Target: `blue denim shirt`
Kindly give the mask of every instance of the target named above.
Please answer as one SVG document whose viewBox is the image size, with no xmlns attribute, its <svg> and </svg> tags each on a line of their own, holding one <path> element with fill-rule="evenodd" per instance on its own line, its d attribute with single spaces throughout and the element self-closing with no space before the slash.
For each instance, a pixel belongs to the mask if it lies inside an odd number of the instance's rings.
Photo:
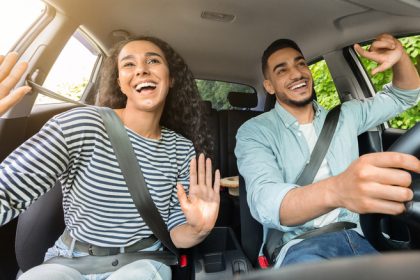
<svg viewBox="0 0 420 280">
<path fill-rule="evenodd" d="M 266 233 L 267 228 L 275 228 L 284 232 L 283 241 L 286 242 L 298 235 L 314 228 L 312 220 L 298 226 L 288 227 L 281 224 L 279 213 L 280 206 L 286 193 L 292 189 L 298 187 L 295 183 L 310 158 L 310 152 L 306 141 L 299 129 L 299 125 L 296 119 L 276 102 L 275 108 L 248 121 L 241 126 L 236 136 L 237 142 L 235 150 L 239 172 L 244 177 L 247 190 L 247 200 L 253 217 L 263 225 Z M 342 172 L 359 156 L 357 136 L 371 128 L 382 123 L 414 105 L 420 94 L 420 89 L 407 91 L 398 89 L 390 85 L 386 85 L 381 93 L 372 98 L 361 100 L 352 100 L 342 104 L 340 116 L 336 131 L 326 156 L 327 161 L 333 176 Z M 316 102 L 314 102 L 315 115 L 313 123 L 318 136 L 326 117 L 327 111 Z M 348 221 L 358 223 L 359 215 L 346 209 L 341 209 L 338 221 Z"/>
</svg>

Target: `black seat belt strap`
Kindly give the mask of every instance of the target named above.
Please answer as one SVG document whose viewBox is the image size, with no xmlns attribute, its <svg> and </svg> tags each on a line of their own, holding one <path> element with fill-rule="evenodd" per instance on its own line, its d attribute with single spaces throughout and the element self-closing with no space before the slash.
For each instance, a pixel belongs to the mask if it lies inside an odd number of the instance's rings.
<svg viewBox="0 0 420 280">
<path fill-rule="evenodd" d="M 329 111 L 326 117 L 324 124 L 314 148 L 311 154 L 310 160 L 303 170 L 296 182 L 297 185 L 302 186 L 312 183 L 317 173 L 326 154 L 332 140 L 338 121 L 340 113 L 341 105 L 338 105 Z"/>
<path fill-rule="evenodd" d="M 333 137 L 338 121 L 341 108 L 340 104 L 329 111 L 326 117 L 324 124 L 314 148 L 311 154 L 309 163 L 305 167 L 296 182 L 297 185 L 302 186 L 312 183 L 316 175 L 327 152 Z M 283 232 L 275 229 L 268 229 L 267 238 L 263 250 L 264 254 L 269 258 L 270 263 L 274 262 L 281 247 Z M 353 224 L 349 226 L 346 222 L 345 227 L 348 228 L 354 227 Z M 343 223 L 336 223 L 341 226 Z M 311 235 L 316 235 L 313 231 Z M 322 230 L 318 233 L 321 234 Z M 317 229 L 313 230 L 317 232 Z"/>
<path fill-rule="evenodd" d="M 140 166 L 125 128 L 118 116 L 114 112 L 112 109 L 104 107 L 97 107 L 98 110 L 104 122 L 105 127 L 116 156 L 130 193 L 137 208 L 142 218 L 155 235 L 163 244 L 169 250 L 179 259 L 179 254 L 178 250 L 173 243 L 166 225 L 153 201 L 148 189 L 142 172 Z"/>
</svg>

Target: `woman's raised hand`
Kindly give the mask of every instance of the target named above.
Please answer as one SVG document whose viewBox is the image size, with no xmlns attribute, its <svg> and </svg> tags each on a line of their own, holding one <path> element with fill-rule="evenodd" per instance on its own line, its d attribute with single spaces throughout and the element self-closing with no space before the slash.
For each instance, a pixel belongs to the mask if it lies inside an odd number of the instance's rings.
<svg viewBox="0 0 420 280">
<path fill-rule="evenodd" d="M 218 215 L 220 200 L 220 174 L 219 170 L 215 170 L 215 179 L 213 184 L 212 181 L 212 164 L 209 158 L 205 159 L 204 155 L 200 154 L 198 161 L 198 169 L 196 157 L 192 159 L 190 165 L 190 183 L 189 194 L 187 195 L 181 183 L 177 185 L 180 204 L 188 223 L 198 234 L 208 233 L 214 226 Z"/>
<path fill-rule="evenodd" d="M 17 63 L 19 56 L 17 52 L 12 52 L 4 56 L 0 54 L 0 116 L 21 100 L 25 94 L 29 92 L 32 89 L 28 86 L 23 86 L 19 87 L 12 91 L 25 72 L 27 68 L 27 62 L 21 62 Z"/>
</svg>

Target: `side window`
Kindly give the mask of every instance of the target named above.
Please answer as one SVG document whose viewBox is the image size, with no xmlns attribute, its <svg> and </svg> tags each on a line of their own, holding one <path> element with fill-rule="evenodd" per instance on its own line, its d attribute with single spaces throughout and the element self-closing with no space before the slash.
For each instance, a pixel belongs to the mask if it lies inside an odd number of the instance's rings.
<svg viewBox="0 0 420 280">
<path fill-rule="evenodd" d="M 211 102 L 214 109 L 219 110 L 224 110 L 233 108 L 228 101 L 227 97 L 229 92 L 233 91 L 237 92 L 241 92 L 252 93 L 257 94 L 254 88 L 246 85 L 234 83 L 220 81 L 206 80 L 196 79 L 196 83 L 200 94 L 203 99 Z"/>
<path fill-rule="evenodd" d="M 84 36 L 82 32 L 78 30 L 71 37 L 61 52 L 47 76 L 43 84 L 44 87 L 73 100 L 80 100 L 87 86 L 97 60 L 100 54 Z M 45 104 L 62 102 L 45 96 L 40 94 L 37 98 L 35 104 Z"/>
<path fill-rule="evenodd" d="M 314 86 L 318 102 L 325 108 L 329 110 L 341 103 L 339 97 L 339 96 L 329 70 L 325 61 L 326 60 L 321 60 L 309 66 L 310 70 L 311 70 L 314 81 Z"/>
<path fill-rule="evenodd" d="M 5 54 L 10 51 L 16 42 L 35 21 L 39 17 L 45 12 L 45 4 L 40 1 L 15 0 L 11 1 L 0 1 L 0 11 L 2 11 L 0 18 L 0 54 Z"/>
<path fill-rule="evenodd" d="M 389 121 L 390 126 L 394 128 L 407 129 L 411 128 L 418 122 L 420 122 L 420 102 L 415 106 L 407 110 L 398 116 L 394 118 Z M 364 67 L 369 76 L 372 83 L 376 91 L 380 91 L 384 85 L 392 81 L 392 72 L 390 69 L 382 73 L 379 73 L 374 76 L 371 75 L 371 70 L 376 67 L 376 63 L 366 59 L 359 56 Z M 420 74 L 420 34 L 415 36 L 405 37 L 399 39 L 406 50 L 417 69 Z M 366 45 L 365 48 L 369 48 L 369 45 Z"/>
</svg>

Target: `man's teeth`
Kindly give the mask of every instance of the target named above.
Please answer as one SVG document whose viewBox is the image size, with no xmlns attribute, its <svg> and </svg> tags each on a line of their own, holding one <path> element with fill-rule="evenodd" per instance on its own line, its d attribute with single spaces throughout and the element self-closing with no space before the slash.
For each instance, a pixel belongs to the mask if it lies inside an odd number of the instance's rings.
<svg viewBox="0 0 420 280">
<path fill-rule="evenodd" d="M 139 91 L 143 89 L 143 88 L 150 87 L 155 88 L 156 86 L 156 84 L 152 82 L 144 82 L 146 83 L 141 83 L 136 86 L 136 90 Z"/>
<path fill-rule="evenodd" d="M 293 90 L 298 89 L 298 88 L 306 86 L 306 83 L 304 82 L 302 83 L 298 83 L 300 84 L 294 85 L 291 89 Z"/>
</svg>

